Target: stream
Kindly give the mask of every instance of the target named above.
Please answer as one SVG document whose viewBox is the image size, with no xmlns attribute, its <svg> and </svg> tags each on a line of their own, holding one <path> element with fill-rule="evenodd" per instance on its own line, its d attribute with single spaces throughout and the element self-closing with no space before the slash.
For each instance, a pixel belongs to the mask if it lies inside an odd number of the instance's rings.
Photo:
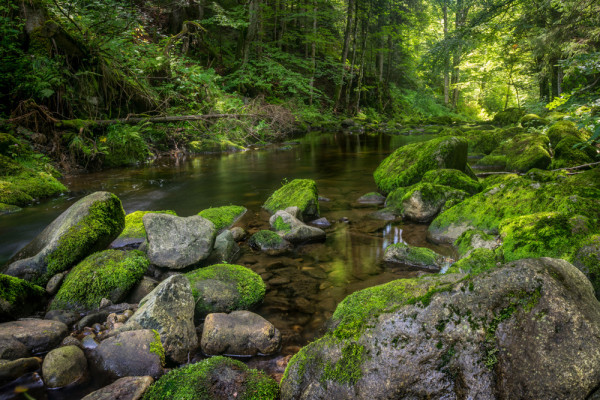
<svg viewBox="0 0 600 400">
<path fill-rule="evenodd" d="M 455 257 L 452 247 L 429 244 L 426 240 L 427 226 L 421 224 L 380 221 L 369 216 L 380 207 L 357 204 L 355 199 L 376 189 L 372 174 L 381 161 L 396 148 L 407 144 L 432 139 L 431 135 L 410 136 L 364 135 L 313 132 L 290 143 L 240 153 L 202 156 L 182 159 L 160 159 L 149 165 L 119 169 L 66 177 L 63 181 L 73 191 L 68 195 L 32 206 L 16 214 L 4 216 L 0 219 L 0 265 L 5 262 L 40 232 L 55 218 L 78 199 L 92 192 L 101 190 L 113 192 L 120 198 L 127 213 L 139 210 L 175 210 L 179 216 L 191 216 L 206 208 L 232 204 L 245 206 L 249 210 L 237 224 L 252 233 L 260 229 L 269 229 L 268 214 L 260 206 L 283 182 L 298 178 L 307 178 L 316 180 L 320 195 L 328 200 L 320 202 L 322 216 L 332 223 L 324 243 L 296 246 L 293 251 L 282 256 L 268 256 L 242 245 L 241 257 L 234 263 L 246 266 L 260 274 L 268 287 L 263 304 L 255 311 L 275 325 L 282 333 L 282 350 L 277 356 L 263 357 L 243 361 L 254 367 L 270 369 L 265 363 L 274 363 L 297 352 L 300 348 L 320 335 L 339 302 L 354 291 L 398 279 L 417 276 L 423 272 L 397 266 L 384 265 L 381 261 L 385 248 L 390 244 L 403 241 L 411 245 L 428 247 L 445 256 Z M 55 391 L 46 395 L 51 399 L 68 398 L 67 392 Z M 193 361 L 204 358 L 199 351 Z"/>
</svg>

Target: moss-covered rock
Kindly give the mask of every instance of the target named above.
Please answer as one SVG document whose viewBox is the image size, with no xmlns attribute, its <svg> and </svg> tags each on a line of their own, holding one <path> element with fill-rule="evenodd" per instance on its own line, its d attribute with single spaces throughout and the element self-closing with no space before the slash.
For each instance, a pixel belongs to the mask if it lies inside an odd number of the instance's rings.
<svg viewBox="0 0 600 400">
<path fill-rule="evenodd" d="M 566 120 L 561 120 L 553 124 L 548 130 L 547 134 L 549 138 L 550 142 L 553 147 L 556 147 L 560 141 L 569 136 L 578 139 L 579 143 L 589 139 L 590 135 L 584 130 L 578 129 L 574 122 Z"/>
<path fill-rule="evenodd" d="M 425 173 L 431 170 L 443 168 L 465 171 L 467 164 L 467 156 L 468 144 L 465 138 L 449 137 L 442 137 L 425 142 L 412 144 L 401 147 L 381 162 L 374 174 L 375 182 L 381 191 L 387 194 L 400 187 L 410 186 L 419 182 Z"/>
<path fill-rule="evenodd" d="M 0 216 L 9 214 L 13 214 L 21 211 L 23 209 L 17 206 L 3 203 L 0 203 Z M 1 186 L 1 181 L 0 184 Z"/>
<path fill-rule="evenodd" d="M 533 168 L 545 169 L 549 166 L 551 159 L 549 152 L 549 140 L 545 135 L 531 134 L 520 134 L 510 139 L 503 141 L 496 150 L 479 162 L 478 165 L 488 165 L 492 156 L 501 157 L 506 156 L 506 170 L 525 172 Z"/>
<path fill-rule="evenodd" d="M 73 268 L 66 277 L 51 305 L 51 309 L 91 310 L 98 308 L 103 298 L 110 299 L 114 304 L 121 302 L 135 285 L 141 280 L 149 265 L 149 261 L 145 254 L 137 250 L 126 252 L 115 250 L 107 250 L 91 255 Z"/>
<path fill-rule="evenodd" d="M 26 316 L 34 311 L 41 306 L 45 298 L 45 290 L 24 280 L 6 275 L 0 274 L 0 322 L 11 320 Z"/>
<path fill-rule="evenodd" d="M 313 180 L 307 179 L 296 179 L 285 184 L 271 195 L 263 205 L 263 208 L 273 214 L 277 211 L 296 206 L 300 209 L 302 216 L 302 220 L 308 221 L 319 217 L 319 211 L 318 192 L 316 184 Z"/>
<path fill-rule="evenodd" d="M 421 182 L 426 182 L 445 186 L 464 191 L 470 194 L 475 194 L 481 191 L 481 186 L 478 181 L 473 179 L 461 171 L 453 169 L 438 169 L 436 170 L 431 170 L 424 174 Z"/>
<path fill-rule="evenodd" d="M 208 313 L 226 313 L 237 310 L 249 310 L 262 302 L 266 289 L 264 282 L 260 276 L 246 267 L 230 264 L 217 264 L 184 274 L 190 282 L 195 303 L 195 320 L 202 320 Z"/>
<path fill-rule="evenodd" d="M 494 123 L 502 126 L 512 124 L 518 123 L 521 118 L 525 113 L 525 111 L 519 108 L 507 108 L 506 110 L 498 112 L 494 117 L 493 120 Z"/>
<path fill-rule="evenodd" d="M 519 178 L 519 174 L 509 173 L 502 173 L 504 174 L 492 175 L 487 177 L 481 181 L 483 191 L 484 190 L 491 187 L 498 186 L 504 182 Z"/>
<path fill-rule="evenodd" d="M 505 219 L 533 214 L 541 212 L 561 212 L 570 215 L 580 215 L 588 218 L 592 221 L 600 219 L 600 168 L 583 173 L 567 177 L 557 175 L 557 180 L 545 182 L 534 181 L 526 176 L 508 179 L 495 185 L 491 185 L 482 192 L 441 213 L 432 223 L 429 228 L 430 235 L 436 240 L 448 242 L 453 242 L 465 231 L 471 229 L 478 229 L 491 234 L 498 234 L 500 225 Z"/>
<path fill-rule="evenodd" d="M 469 143 L 469 154 L 483 154 L 488 155 L 496 149 L 502 141 L 524 132 L 523 128 L 517 127 L 512 127 L 510 128 L 498 129 L 490 131 L 485 131 L 473 130 L 466 132 L 465 136 Z"/>
<path fill-rule="evenodd" d="M 174 211 L 168 210 L 162 211 L 137 211 L 130 213 L 125 216 L 125 225 L 123 230 L 117 239 L 119 241 L 123 243 L 129 243 L 133 241 L 142 241 L 146 240 L 146 231 L 143 222 L 143 216 L 150 213 L 155 213 L 177 215 Z"/>
<path fill-rule="evenodd" d="M 24 206 L 32 203 L 34 199 L 29 195 L 18 189 L 16 186 L 9 182 L 0 180 L 0 202 L 4 204 L 18 206 Z"/>
<path fill-rule="evenodd" d="M 573 216 L 569 214 L 558 212 L 542 212 L 509 219 L 502 222 L 500 226 L 500 233 L 503 239 L 503 253 L 506 261 L 511 261 L 523 258 L 547 257 L 560 258 L 570 260 L 572 256 L 581 246 L 581 242 L 591 233 L 599 228 L 594 226 L 588 218 L 581 216 Z"/>
<path fill-rule="evenodd" d="M 385 262 L 405 264 L 414 267 L 438 271 L 440 270 L 445 259 L 440 255 L 429 249 L 424 247 L 419 247 L 409 246 L 403 243 L 391 244 L 386 249 L 383 259 Z"/>
<path fill-rule="evenodd" d="M 594 288 L 597 298 L 600 299 L 600 235 L 596 234 L 597 235 L 592 235 L 581 242 L 581 246 L 577 251 L 572 258 L 573 265 L 574 265 L 587 276 Z"/>
<path fill-rule="evenodd" d="M 551 169 L 558 169 L 576 166 L 594 162 L 596 159 L 598 154 L 596 149 L 588 144 L 584 143 L 579 139 L 574 136 L 568 135 L 561 140 L 556 146 L 554 150 L 554 157 L 550 166 Z"/>
<path fill-rule="evenodd" d="M 535 114 L 525 114 L 520 120 L 521 126 L 525 128 L 539 128 L 539 127 L 547 125 L 549 121 Z"/>
<path fill-rule="evenodd" d="M 278 396 L 279 391 L 277 383 L 261 371 L 254 370 L 247 367 L 242 362 L 225 357 L 217 356 L 170 371 L 151 386 L 144 395 L 143 400 L 156 400 L 171 399 L 186 400 L 232 398 L 243 400 L 275 400 Z"/>
<path fill-rule="evenodd" d="M 113 194 L 106 192 L 96 192 L 78 201 L 58 217 L 31 242 L 11 259 L 5 271 L 6 274 L 22 278 L 40 285 L 44 286 L 52 276 L 70 268 L 90 254 L 106 248 L 121 232 L 124 226 L 125 215 L 120 200 Z"/>
<path fill-rule="evenodd" d="M 446 273 L 452 274 L 453 273 L 478 274 L 485 271 L 497 267 L 497 259 L 496 254 L 492 250 L 485 248 L 478 248 L 471 251 L 466 257 L 462 258 L 450 266 Z"/>
<path fill-rule="evenodd" d="M 229 206 L 225 206 L 206 209 L 201 211 L 198 215 L 209 220 L 214 223 L 216 229 L 219 231 L 229 228 L 247 212 L 247 208 L 240 206 L 231 205 Z"/>
<path fill-rule="evenodd" d="M 193 141 L 189 143 L 187 147 L 189 152 L 195 154 L 203 154 L 231 152 L 235 152 L 246 151 L 247 149 L 240 145 L 234 143 L 228 140 L 207 139 L 199 141 Z"/>
<path fill-rule="evenodd" d="M 454 245 L 457 249 L 460 257 L 464 257 L 470 254 L 473 250 L 481 248 L 492 250 L 496 248 L 500 245 L 499 240 L 495 236 L 487 234 L 485 232 L 475 229 L 464 232 L 454 243 Z"/>
<path fill-rule="evenodd" d="M 488 155 L 477 161 L 476 166 L 486 168 L 503 169 L 507 169 L 506 168 L 508 161 L 507 156 L 503 155 Z"/>
<path fill-rule="evenodd" d="M 291 245 L 279 235 L 272 231 L 262 230 L 252 235 L 248 242 L 251 247 L 263 251 L 282 251 L 287 250 Z"/>
</svg>

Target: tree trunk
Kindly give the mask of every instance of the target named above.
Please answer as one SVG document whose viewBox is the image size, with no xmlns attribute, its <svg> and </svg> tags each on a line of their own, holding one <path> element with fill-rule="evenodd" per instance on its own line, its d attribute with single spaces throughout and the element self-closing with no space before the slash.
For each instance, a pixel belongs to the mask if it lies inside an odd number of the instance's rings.
<svg viewBox="0 0 600 400">
<path fill-rule="evenodd" d="M 313 102 L 314 90 L 314 85 L 316 70 L 316 48 L 317 26 L 317 4 L 316 0 L 314 2 L 313 13 L 312 36 L 311 50 L 312 70 L 312 74 L 310 82 L 310 105 L 312 106 Z"/>
<path fill-rule="evenodd" d="M 243 55 L 243 60 L 242 67 L 248 62 L 250 54 L 250 50 L 252 43 L 255 39 L 257 35 L 259 27 L 259 16 L 260 0 L 250 0 L 249 5 L 249 25 L 247 29 L 246 37 L 244 42 Z"/>
<path fill-rule="evenodd" d="M 444 57 L 444 103 L 447 107 L 449 104 L 450 78 L 449 72 L 450 66 L 450 57 L 449 52 L 445 52 Z M 444 0 L 443 9 L 443 23 L 444 39 L 447 40 L 448 38 L 448 11 L 447 2 L 448 1 Z"/>
<path fill-rule="evenodd" d="M 370 12 L 366 19 L 362 21 L 363 26 L 362 27 L 363 40 L 361 48 L 361 59 L 360 63 L 358 79 L 357 84 L 357 96 L 355 109 L 355 113 L 359 113 L 361 94 L 362 88 L 362 84 L 364 73 L 365 58 L 366 52 L 366 48 L 368 32 L 368 22 L 370 18 Z"/>
<path fill-rule="evenodd" d="M 347 18 L 344 36 L 344 40 L 342 52 L 341 64 L 341 70 L 336 87 L 335 95 L 334 100 L 334 111 L 338 108 L 341 97 L 343 82 L 345 77 L 346 67 L 346 62 L 348 55 L 348 51 L 349 47 L 351 30 L 352 26 L 354 4 L 355 0 L 349 0 L 347 10 Z"/>
<path fill-rule="evenodd" d="M 352 42 L 353 48 L 352 53 L 352 57 L 350 65 L 350 73 L 349 80 L 348 84 L 346 88 L 345 104 L 348 110 L 350 109 L 350 99 L 354 77 L 354 69 L 356 58 L 357 43 L 356 42 L 357 38 L 358 24 L 358 5 L 356 2 L 355 9 L 355 17 L 352 38 Z"/>
</svg>

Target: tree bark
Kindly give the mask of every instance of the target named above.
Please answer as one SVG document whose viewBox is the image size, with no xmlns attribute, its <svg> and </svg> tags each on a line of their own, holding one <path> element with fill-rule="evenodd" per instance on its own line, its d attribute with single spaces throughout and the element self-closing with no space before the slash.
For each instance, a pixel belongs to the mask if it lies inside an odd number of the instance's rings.
<svg viewBox="0 0 600 400">
<path fill-rule="evenodd" d="M 355 0 L 349 0 L 347 10 L 347 18 L 344 36 L 344 42 L 342 51 L 341 64 L 341 69 L 340 74 L 336 88 L 334 100 L 334 110 L 338 109 L 341 96 L 346 69 L 346 62 L 348 55 L 351 31 L 353 19 L 354 4 Z"/>
</svg>

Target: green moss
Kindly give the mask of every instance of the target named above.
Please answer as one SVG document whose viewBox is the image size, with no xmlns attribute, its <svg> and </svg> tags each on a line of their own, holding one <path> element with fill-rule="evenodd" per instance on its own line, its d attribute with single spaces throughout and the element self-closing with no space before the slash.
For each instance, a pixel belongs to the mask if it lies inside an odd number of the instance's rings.
<svg viewBox="0 0 600 400">
<path fill-rule="evenodd" d="M 231 206 L 226 206 L 206 209 L 201 211 L 198 215 L 209 220 L 214 223 L 215 226 L 218 231 L 231 227 L 234 223 L 246 213 L 247 209 L 241 206 L 229 205 Z"/>
<path fill-rule="evenodd" d="M 578 138 L 569 135 L 562 139 L 557 145 L 554 150 L 554 158 L 550 167 L 552 169 L 556 169 L 576 166 L 594 162 L 597 156 L 597 152 L 595 148 L 587 144 L 581 142 Z"/>
<path fill-rule="evenodd" d="M 174 211 L 168 210 L 161 211 L 136 211 L 125 216 L 125 224 L 124 228 L 122 232 L 119 236 L 119 239 L 136 238 L 146 238 L 146 233 L 145 228 L 143 222 L 143 216 L 150 213 L 157 213 L 162 214 L 177 215 Z"/>
<path fill-rule="evenodd" d="M 150 343 L 150 350 L 149 348 L 150 353 L 156 354 L 159 358 L 161 362 L 161 365 L 164 366 L 165 364 L 165 353 L 164 348 L 161 341 L 160 335 L 157 331 L 153 329 L 152 331 L 154 335 L 154 341 Z"/>
<path fill-rule="evenodd" d="M 284 240 L 276 233 L 272 231 L 262 230 L 252 235 L 248 242 L 251 247 L 261 249 L 272 249 L 280 247 L 284 244 Z"/>
<path fill-rule="evenodd" d="M 474 180 L 461 171 L 452 169 L 440 169 L 436 170 L 432 170 L 425 173 L 421 181 L 445 186 L 464 191 L 471 194 L 475 194 L 481 191 L 481 186 L 478 181 Z"/>
<path fill-rule="evenodd" d="M 494 251 L 488 249 L 481 248 L 477 249 L 474 249 L 468 256 L 457 261 L 448 269 L 447 273 L 466 273 L 475 275 L 496 267 L 497 261 Z"/>
<path fill-rule="evenodd" d="M 275 220 L 273 226 L 274 229 L 279 232 L 283 232 L 288 233 L 291 229 L 291 228 L 290 224 L 285 223 L 282 217 L 278 216 Z"/>
<path fill-rule="evenodd" d="M 420 222 L 425 222 L 432 217 L 432 213 L 437 213 L 447 202 L 451 202 L 453 206 L 468 197 L 468 193 L 446 186 L 426 182 L 422 182 L 406 188 L 397 188 L 386 198 L 386 206 L 392 209 L 399 214 L 404 214 L 406 209 L 416 200 L 424 205 L 427 212 L 420 215 L 411 215 L 412 219 L 416 217 L 421 218 Z"/>
<path fill-rule="evenodd" d="M 207 139 L 205 140 L 197 141 L 193 141 L 188 144 L 188 149 L 191 153 L 202 154 L 211 153 L 234 152 L 244 151 L 247 149 L 242 146 L 232 142 L 228 140 L 221 140 Z"/>
<path fill-rule="evenodd" d="M 226 372 L 228 368 L 243 372 L 243 379 L 241 383 L 242 391 L 237 393 L 236 398 L 242 400 L 273 400 L 277 398 L 279 391 L 277 383 L 261 371 L 251 370 L 239 361 L 221 356 L 217 356 L 173 370 L 162 377 L 151 386 L 144 395 L 143 400 L 162 400 L 166 399 L 189 400 L 212 400 L 220 397 L 227 388 L 213 387 L 218 383 L 220 378 L 231 375 Z"/>
<path fill-rule="evenodd" d="M 46 256 L 47 273 L 36 280 L 44 285 L 52 276 L 69 268 L 81 260 L 92 251 L 104 248 L 113 241 L 124 228 L 125 216 L 121 203 L 117 196 L 111 194 L 110 198 L 106 201 L 97 202 L 89 207 L 88 215 L 77 224 L 72 227 L 60 237 L 56 250 Z"/>
<path fill-rule="evenodd" d="M 279 210 L 283 210 L 289 207 L 297 206 L 300 210 L 304 218 L 319 217 L 319 211 L 318 192 L 316 184 L 313 180 L 307 179 L 296 179 L 284 185 L 272 194 L 263 205 L 263 208 L 272 213 L 274 213 Z"/>
<path fill-rule="evenodd" d="M 2 274 L 0 274 L 0 298 L 4 300 L 13 306 L 25 305 L 26 302 L 31 301 L 36 298 L 43 298 L 45 294 L 45 290 L 38 286 L 24 280 L 14 277 Z"/>
<path fill-rule="evenodd" d="M 454 245 L 458 250 L 459 255 L 462 256 L 474 249 L 472 245 L 473 239 L 476 239 L 486 241 L 495 241 L 495 237 L 484 232 L 476 229 L 472 229 L 465 232 L 454 242 Z"/>
<path fill-rule="evenodd" d="M 484 179 L 482 182 L 483 189 L 485 189 L 501 185 L 505 182 L 515 179 L 519 178 L 519 175 L 510 173 L 512 174 L 506 174 L 492 175 Z"/>
<path fill-rule="evenodd" d="M 342 348 L 341 357 L 337 362 L 333 363 L 328 362 L 325 364 L 321 378 L 321 382 L 326 384 L 328 380 L 340 383 L 351 384 L 355 384 L 362 376 L 361 365 L 365 356 L 365 350 L 364 346 L 352 342 L 347 344 Z"/>
<path fill-rule="evenodd" d="M 62 120 L 57 123 L 57 127 L 78 132 L 82 129 L 87 129 L 95 125 L 95 122 L 91 120 L 75 119 L 71 120 Z"/>
<path fill-rule="evenodd" d="M 595 234 L 582 241 L 581 246 L 573 257 L 572 261 L 575 266 L 583 272 L 593 285 L 597 298 L 600 298 L 600 235 Z"/>
<path fill-rule="evenodd" d="M 10 155 L 15 149 L 19 147 L 20 143 L 16 138 L 11 135 L 7 133 L 0 132 L 0 154 L 5 155 Z"/>
<path fill-rule="evenodd" d="M 206 280 L 217 280 L 235 285 L 240 296 L 236 303 L 231 305 L 232 307 L 228 312 L 236 310 L 253 308 L 263 300 L 266 291 L 266 287 L 261 277 L 250 269 L 239 265 L 229 264 L 217 264 L 205 268 L 201 268 L 185 274 L 191 284 L 192 289 L 192 293 L 196 303 L 196 311 L 206 315 L 207 313 L 214 312 L 209 305 L 202 304 L 201 297 L 195 283 Z"/>
<path fill-rule="evenodd" d="M 441 256 L 429 249 L 424 247 L 409 246 L 403 243 L 398 243 L 387 246 L 386 250 L 386 254 L 389 252 L 396 255 L 394 259 L 398 262 L 414 266 L 420 266 L 424 267 L 431 266 L 436 266 L 440 264 Z"/>
<path fill-rule="evenodd" d="M 466 167 L 466 160 L 468 145 L 466 139 L 454 137 L 443 137 L 420 143 L 416 143 L 401 147 L 381 162 L 374 174 L 375 182 L 381 191 L 386 194 L 392 192 L 395 188 L 410 186 L 419 182 L 427 171 L 442 168 L 449 168 L 464 171 Z"/>
<path fill-rule="evenodd" d="M 523 128 L 511 127 L 513 128 L 499 129 L 488 131 L 483 131 L 473 130 L 466 132 L 466 137 L 469 143 L 469 154 L 483 154 L 488 155 L 496 149 L 501 142 L 523 132 Z"/>
<path fill-rule="evenodd" d="M 507 262 L 524 258 L 550 257 L 570 260 L 572 256 L 580 246 L 580 242 L 592 232 L 594 227 L 590 220 L 586 217 L 554 212 L 542 212 L 525 216 L 508 219 L 501 224 L 500 231 L 503 238 L 503 247 L 504 257 Z"/>
<path fill-rule="evenodd" d="M 0 202 L 9 205 L 24 206 L 33 202 L 34 199 L 29 195 L 16 188 L 12 183 L 4 181 L 0 181 Z"/>
<path fill-rule="evenodd" d="M 520 121 L 521 125 L 525 128 L 537 128 L 548 124 L 548 121 L 546 119 L 542 118 L 535 114 L 527 114 L 522 117 Z"/>
<path fill-rule="evenodd" d="M 543 135 L 531 134 L 521 134 L 513 137 L 502 142 L 497 149 L 493 151 L 490 155 L 485 157 L 478 162 L 478 165 L 499 166 L 505 159 L 506 163 L 505 167 L 507 170 L 525 172 L 533 168 L 546 169 L 551 161 L 550 155 L 548 151 L 549 141 L 547 137 Z"/>
<path fill-rule="evenodd" d="M 20 207 L 13 205 L 6 204 L 2 203 L 0 203 L 0 216 L 3 215 L 11 214 L 16 213 L 22 210 Z"/>
<path fill-rule="evenodd" d="M 116 303 L 122 301 L 124 297 L 143 276 L 149 265 L 149 261 L 144 253 L 137 251 L 125 252 L 117 250 L 108 250 L 92 254 L 72 269 L 65 279 L 51 305 L 52 309 L 92 310 L 99 307 L 102 298 L 107 298 Z"/>
<path fill-rule="evenodd" d="M 508 162 L 507 156 L 503 155 L 487 155 L 479 160 L 477 163 L 477 166 L 484 167 L 488 167 L 505 169 Z"/>
<path fill-rule="evenodd" d="M 552 125 L 548 130 L 547 134 L 549 138 L 551 144 L 554 148 L 566 137 L 572 137 L 576 138 L 580 142 L 586 141 L 591 136 L 587 132 L 581 129 L 578 129 L 576 125 L 571 121 L 565 120 L 561 120 Z"/>
<path fill-rule="evenodd" d="M 521 118 L 525 114 L 524 110 L 517 108 L 508 108 L 505 110 L 497 113 L 493 118 L 493 122 L 502 126 L 510 124 L 516 124 Z"/>
</svg>

